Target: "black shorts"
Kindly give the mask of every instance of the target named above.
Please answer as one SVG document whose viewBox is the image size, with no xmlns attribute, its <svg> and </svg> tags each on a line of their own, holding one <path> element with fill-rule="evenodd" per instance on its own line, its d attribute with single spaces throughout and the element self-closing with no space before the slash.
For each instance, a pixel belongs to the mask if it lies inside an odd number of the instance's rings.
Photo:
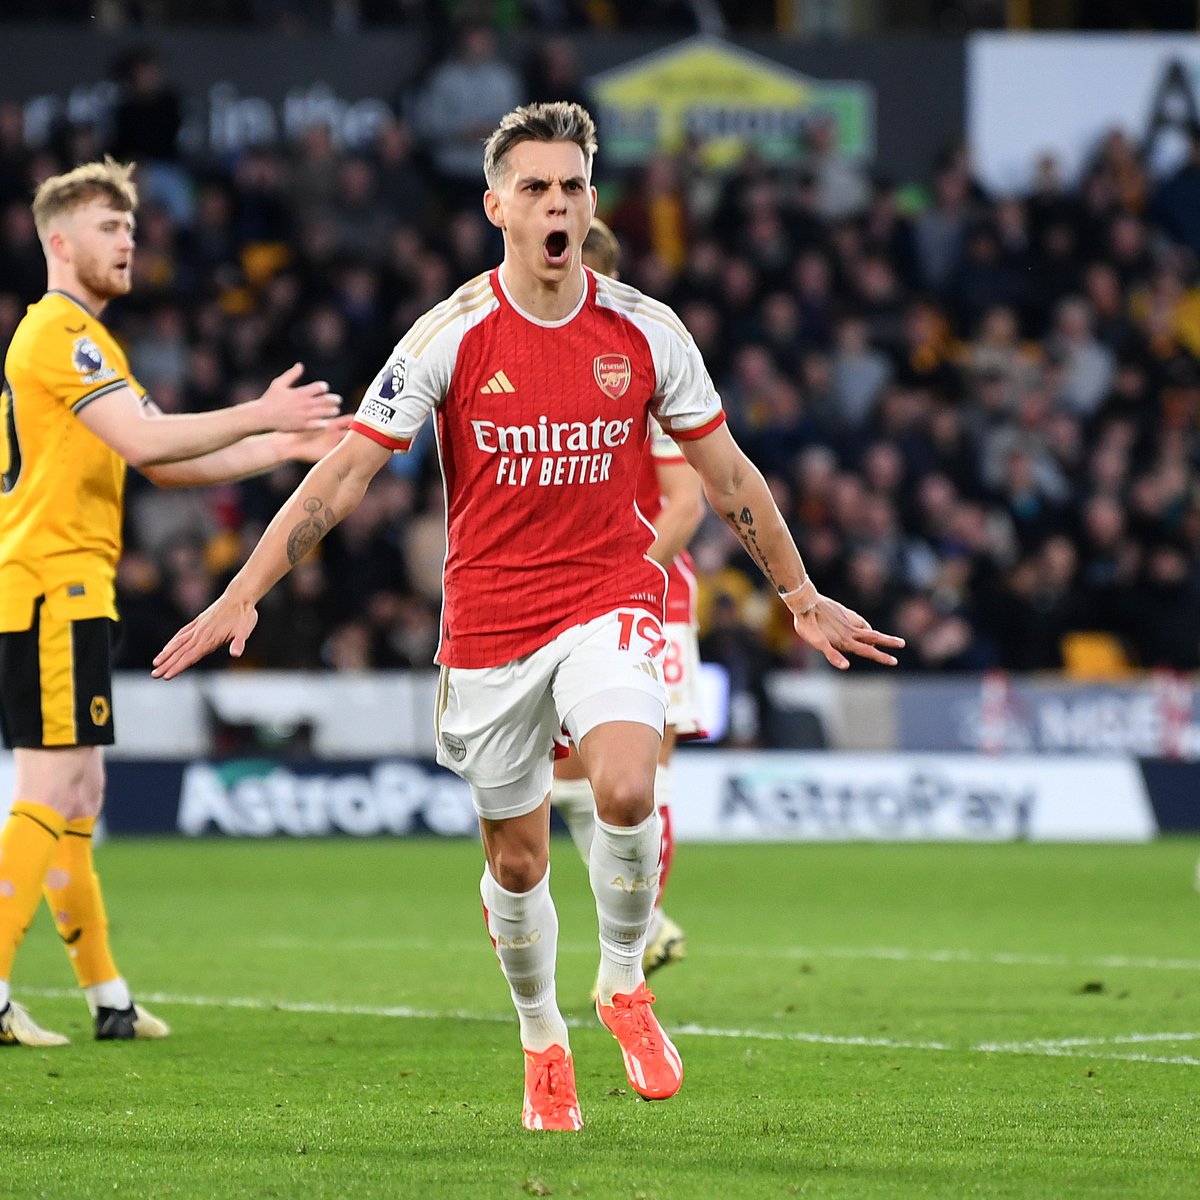
<svg viewBox="0 0 1200 1200">
<path fill-rule="evenodd" d="M 36 602 L 32 627 L 22 632 L 0 632 L 0 732 L 9 748 L 42 748 L 64 746 L 110 745 L 115 741 L 112 707 L 112 621 L 106 617 L 71 621 L 51 619 L 44 610 L 44 596 Z"/>
</svg>

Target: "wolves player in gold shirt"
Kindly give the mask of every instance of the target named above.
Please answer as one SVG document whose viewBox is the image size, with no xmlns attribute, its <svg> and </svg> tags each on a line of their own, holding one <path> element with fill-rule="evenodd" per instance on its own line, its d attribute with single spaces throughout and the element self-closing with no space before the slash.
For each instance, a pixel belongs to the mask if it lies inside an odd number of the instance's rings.
<svg viewBox="0 0 1200 1200">
<path fill-rule="evenodd" d="M 316 462 L 338 439 L 347 422 L 335 418 L 340 402 L 322 382 L 299 385 L 300 363 L 277 377 L 257 400 L 215 412 L 164 416 L 129 371 L 126 356 L 98 317 L 108 301 L 130 291 L 136 197 L 131 167 L 107 159 L 46 180 L 37 190 L 32 209 L 47 261 L 48 291 L 22 318 L 6 354 L 0 418 L 0 729 L 15 758 L 15 800 L 0 833 L 0 1044 L 59 1045 L 68 1039 L 40 1028 L 8 992 L 14 955 L 44 893 L 91 1009 L 98 1040 L 167 1036 L 167 1025 L 134 1002 L 109 949 L 105 907 L 92 861 L 91 836 L 104 800 L 103 746 L 113 742 L 110 630 L 115 619 L 114 576 L 119 555 L 125 465 L 132 464 L 160 486 L 197 485 L 252 476 L 288 459 Z"/>
</svg>

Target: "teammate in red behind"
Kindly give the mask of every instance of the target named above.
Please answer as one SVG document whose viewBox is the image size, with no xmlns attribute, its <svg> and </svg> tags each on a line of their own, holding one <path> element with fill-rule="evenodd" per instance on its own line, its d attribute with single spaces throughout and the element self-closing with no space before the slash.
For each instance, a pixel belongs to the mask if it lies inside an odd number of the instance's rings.
<svg viewBox="0 0 1200 1200">
<path fill-rule="evenodd" d="M 698 694 L 699 654 L 696 621 L 696 582 L 693 564 L 686 547 L 705 513 L 702 483 L 675 443 L 653 418 L 636 499 L 639 510 L 654 525 L 655 539 L 646 554 L 667 570 L 664 631 L 667 643 L 661 668 L 668 695 L 666 720 L 654 783 L 655 802 L 662 826 L 659 884 L 641 961 L 645 976 L 686 956 L 686 937 L 681 927 L 667 915 L 662 904 L 674 855 L 674 841 L 670 807 L 672 794 L 670 761 L 676 741 L 703 736 Z M 595 801 L 586 771 L 572 744 L 554 761 L 551 805 L 559 810 L 584 861 L 588 864 L 594 832 Z M 607 225 L 594 218 L 581 251 L 586 268 L 613 279 L 619 278 L 619 243 Z"/>
<path fill-rule="evenodd" d="M 437 716 L 438 760 L 468 781 L 479 817 L 486 861 L 481 887 L 487 927 L 518 1012 L 525 1063 L 524 1125 L 531 1129 L 577 1130 L 582 1124 L 568 1034 L 554 995 L 558 922 L 549 889 L 549 799 L 553 737 L 564 726 L 578 748 L 595 795 L 597 816 L 589 869 L 598 911 L 600 948 L 598 1016 L 619 1042 L 631 1086 L 649 1100 L 673 1096 L 682 1081 L 682 1059 L 654 1015 L 640 962 L 658 884 L 661 830 L 652 792 L 667 703 L 662 677 L 664 571 L 645 554 L 654 536 L 634 504 L 650 416 L 678 442 L 715 506 L 792 611 L 798 635 L 841 669 L 851 653 L 891 665 L 901 642 L 816 590 L 761 475 L 735 445 L 695 343 L 671 310 L 628 286 L 596 276 L 582 266 L 581 249 L 596 207 L 590 171 L 596 146 L 593 120 L 580 105 L 560 102 L 519 107 L 504 118 L 485 146 L 485 215 L 504 235 L 501 267 L 471 281 L 413 325 L 372 384 L 345 439 L 311 471 L 269 526 L 246 564 L 214 604 L 176 634 L 155 660 L 155 676 L 169 679 L 225 642 L 240 656 L 256 622 L 257 601 L 360 502 L 371 479 L 434 412 L 447 497 L 448 550 L 445 568 Z"/>
</svg>

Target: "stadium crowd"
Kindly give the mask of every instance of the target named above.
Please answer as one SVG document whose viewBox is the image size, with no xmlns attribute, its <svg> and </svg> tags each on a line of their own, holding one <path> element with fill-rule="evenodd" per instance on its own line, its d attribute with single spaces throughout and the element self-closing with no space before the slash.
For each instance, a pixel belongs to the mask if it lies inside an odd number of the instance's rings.
<svg viewBox="0 0 1200 1200">
<path fill-rule="evenodd" d="M 622 276 L 675 307 L 702 348 L 738 438 L 765 472 L 819 585 L 908 642 L 901 671 L 1062 668 L 1068 633 L 1100 631 L 1130 666 L 1200 667 L 1200 285 L 1200 130 L 1187 163 L 1169 177 L 1152 177 L 1137 146 L 1119 130 L 1105 137 L 1077 181 L 1043 158 L 1028 195 L 988 195 L 973 177 L 966 152 L 951 148 L 925 179 L 899 186 L 837 156 L 819 125 L 799 161 L 780 167 L 750 157 L 726 176 L 703 170 L 694 154 L 658 158 L 625 175 L 605 170 L 601 125 L 601 209 L 623 244 Z M 326 127 L 310 127 L 296 146 L 248 149 L 226 160 L 188 157 L 180 145 L 181 99 L 150 52 L 122 63 L 123 92 L 105 127 L 63 126 L 47 145 L 25 145 L 20 106 L 0 104 L 0 348 L 44 285 L 44 264 L 28 205 L 38 180 L 107 151 L 139 162 L 142 193 L 133 294 L 105 314 L 141 379 L 164 411 L 202 410 L 253 396 L 276 371 L 298 359 L 353 405 L 410 322 L 463 281 L 497 262 L 502 248 L 482 215 L 479 138 L 502 112 L 528 99 L 588 99 L 569 39 L 553 37 L 524 74 L 498 54 L 493 31 L 471 27 L 365 152 L 340 149 Z M 246 666 L 349 670 L 429 664 L 436 644 L 444 531 L 437 458 L 428 432 L 323 546 L 266 598 Z M 199 492 L 158 492 L 132 474 L 119 594 L 124 617 L 119 666 L 143 669 L 170 634 L 213 600 L 300 476 L 289 466 L 259 479 Z M 784 616 L 726 527 L 712 518 L 693 544 L 702 582 L 701 653 L 746 682 L 773 665 L 807 665 Z M 453 122 L 462 95 L 473 97 L 477 119 Z"/>
</svg>

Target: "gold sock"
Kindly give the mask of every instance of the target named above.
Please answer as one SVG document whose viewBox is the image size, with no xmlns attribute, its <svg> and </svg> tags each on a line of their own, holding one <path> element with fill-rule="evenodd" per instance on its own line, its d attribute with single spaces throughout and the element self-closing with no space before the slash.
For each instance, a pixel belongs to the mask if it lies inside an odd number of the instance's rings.
<svg viewBox="0 0 1200 1200">
<path fill-rule="evenodd" d="M 12 806 L 10 814 L 0 831 L 0 980 L 9 980 L 16 951 L 36 912 L 43 884 L 66 823 L 62 815 L 46 805 L 18 800 Z"/>
<path fill-rule="evenodd" d="M 119 973 L 110 951 L 108 937 L 108 922 L 99 880 L 93 865 L 92 836 L 95 824 L 95 818 L 78 818 L 67 822 L 45 879 L 45 896 L 80 986 L 85 988 L 117 978 Z"/>
</svg>

